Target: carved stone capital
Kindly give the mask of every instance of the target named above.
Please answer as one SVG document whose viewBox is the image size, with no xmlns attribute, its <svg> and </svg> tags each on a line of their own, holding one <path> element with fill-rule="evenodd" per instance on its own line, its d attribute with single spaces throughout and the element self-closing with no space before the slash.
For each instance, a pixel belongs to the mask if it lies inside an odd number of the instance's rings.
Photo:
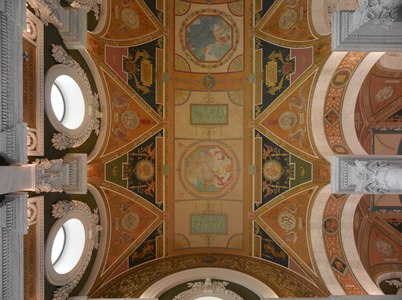
<svg viewBox="0 0 402 300">
<path fill-rule="evenodd" d="M 331 167 L 331 177 L 332 193 L 379 194 L 402 194 L 402 182 L 400 178 L 402 178 L 402 157 L 398 156 L 360 156 L 347 155 L 343 156 L 337 156 L 333 157 Z"/>
</svg>

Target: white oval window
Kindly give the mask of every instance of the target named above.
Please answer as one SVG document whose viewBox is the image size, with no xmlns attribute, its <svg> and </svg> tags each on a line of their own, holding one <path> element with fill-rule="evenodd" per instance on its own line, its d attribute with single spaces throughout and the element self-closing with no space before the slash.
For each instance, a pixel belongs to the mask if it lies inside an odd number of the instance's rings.
<svg viewBox="0 0 402 300">
<path fill-rule="evenodd" d="M 85 230 L 83 225 L 81 221 L 75 218 L 67 220 L 58 231 L 54 240 L 51 253 L 51 260 L 54 268 L 57 273 L 61 274 L 65 274 L 69 272 L 76 266 L 80 259 L 82 255 L 84 249 L 85 243 Z"/>
<path fill-rule="evenodd" d="M 47 255 L 45 255 L 46 274 L 48 281 L 54 285 L 63 285 L 69 282 L 80 270 L 87 254 L 89 245 L 89 238 L 88 234 L 89 226 L 88 220 L 85 214 L 79 211 L 74 210 L 69 212 L 64 216 L 54 223 L 50 231 L 46 243 L 46 251 Z"/>
<path fill-rule="evenodd" d="M 88 107 L 90 96 L 79 74 L 72 67 L 60 64 L 50 67 L 46 75 L 45 90 L 45 108 L 47 116 L 53 127 L 59 132 L 64 134 L 69 137 L 74 138 L 80 137 L 87 130 L 90 120 L 90 112 Z"/>
<path fill-rule="evenodd" d="M 51 103 L 53 111 L 56 117 L 66 128 L 71 129 L 75 129 L 79 127 L 83 123 L 85 115 L 85 103 L 83 94 L 80 87 L 74 79 L 69 76 L 65 75 L 60 75 L 55 79 L 51 89 Z"/>
</svg>

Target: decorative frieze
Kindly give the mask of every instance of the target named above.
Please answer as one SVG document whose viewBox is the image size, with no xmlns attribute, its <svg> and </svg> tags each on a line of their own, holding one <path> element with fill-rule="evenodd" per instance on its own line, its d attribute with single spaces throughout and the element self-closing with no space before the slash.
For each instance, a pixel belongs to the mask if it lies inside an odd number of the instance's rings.
<svg viewBox="0 0 402 300">
<path fill-rule="evenodd" d="M 23 86 L 24 120 L 28 125 L 28 139 L 27 144 L 29 156 L 44 156 L 44 72 L 43 51 L 44 35 L 43 22 L 32 13 L 31 11 L 27 10 L 26 15 L 26 26 L 23 32 L 23 48 L 24 52 L 23 71 Z"/>
</svg>

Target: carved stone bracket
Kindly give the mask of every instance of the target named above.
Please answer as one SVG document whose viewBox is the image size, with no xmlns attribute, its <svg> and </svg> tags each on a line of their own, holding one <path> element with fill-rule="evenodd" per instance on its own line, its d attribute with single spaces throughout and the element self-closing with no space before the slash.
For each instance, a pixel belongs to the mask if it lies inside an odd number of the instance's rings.
<svg viewBox="0 0 402 300">
<path fill-rule="evenodd" d="M 205 282 L 201 281 L 192 283 L 188 283 L 189 290 L 183 292 L 173 298 L 173 300 L 186 300 L 195 299 L 196 296 L 200 297 L 203 296 L 217 296 L 221 297 L 226 300 L 226 299 L 235 300 L 242 300 L 244 299 L 234 292 L 230 290 L 226 289 L 228 282 L 222 281 L 216 281 L 212 282 L 208 277 Z"/>
<path fill-rule="evenodd" d="M 99 234 L 102 228 L 99 224 L 99 220 L 98 209 L 95 209 L 93 213 L 88 205 L 82 202 L 74 200 L 70 201 L 65 200 L 59 201 L 53 205 L 52 215 L 56 218 L 61 218 L 72 212 L 77 211 L 84 215 L 88 223 L 88 227 L 87 240 L 88 246 L 83 254 L 83 259 L 78 270 L 73 275 L 69 283 L 57 288 L 53 295 L 53 300 L 64 300 L 68 298 L 69 294 L 75 287 L 81 279 L 85 272 L 91 259 L 93 250 L 98 248 L 99 244 Z"/>
<path fill-rule="evenodd" d="M 86 95 L 87 103 L 86 102 L 89 120 L 88 124 L 78 137 L 73 137 L 69 136 L 64 133 L 57 133 L 53 135 L 52 143 L 55 148 L 59 150 L 63 150 L 69 148 L 76 148 L 83 144 L 89 137 L 93 130 L 98 136 L 100 125 L 100 119 L 102 116 L 99 106 L 99 98 L 98 94 L 93 92 L 86 74 L 79 64 L 67 54 L 63 47 L 59 45 L 53 45 L 52 50 L 52 54 L 54 58 L 58 63 L 63 64 L 71 68 L 80 78 L 80 82 L 86 90 L 82 92 Z"/>
</svg>

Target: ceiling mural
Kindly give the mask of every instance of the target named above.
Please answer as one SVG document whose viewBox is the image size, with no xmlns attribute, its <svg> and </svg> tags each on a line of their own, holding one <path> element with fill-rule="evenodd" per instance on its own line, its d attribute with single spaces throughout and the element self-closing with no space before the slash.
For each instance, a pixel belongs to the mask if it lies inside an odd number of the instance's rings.
<svg viewBox="0 0 402 300">
<path fill-rule="evenodd" d="M 177 271 L 196 266 L 229 266 L 228 261 L 236 261 L 230 268 L 244 268 L 245 261 L 258 262 L 273 272 L 287 275 L 264 277 L 265 271 L 257 275 L 249 267 L 242 270 L 260 277 L 280 296 L 324 295 L 328 292 L 317 271 L 308 232 L 312 204 L 316 194 L 330 180 L 329 163 L 320 157 L 313 140 L 310 126 L 311 100 L 318 73 L 330 51 L 328 38 L 317 37 L 310 28 L 308 0 L 268 1 L 206 1 L 142 1 L 110 0 L 106 28 L 102 32 L 88 35 L 88 50 L 98 67 L 110 101 L 107 110 L 109 126 L 107 135 L 99 155 L 88 165 L 88 180 L 101 190 L 108 211 L 107 250 L 103 258 L 102 270 L 90 292 L 91 296 L 135 297 L 160 276 Z M 300 291 L 283 287 L 284 282 L 292 282 L 297 279 Z M 150 269 L 156 266 L 162 267 L 160 275 Z M 146 271 L 146 282 L 136 277 Z M 123 292 L 115 288 L 128 284 Z"/>
</svg>

